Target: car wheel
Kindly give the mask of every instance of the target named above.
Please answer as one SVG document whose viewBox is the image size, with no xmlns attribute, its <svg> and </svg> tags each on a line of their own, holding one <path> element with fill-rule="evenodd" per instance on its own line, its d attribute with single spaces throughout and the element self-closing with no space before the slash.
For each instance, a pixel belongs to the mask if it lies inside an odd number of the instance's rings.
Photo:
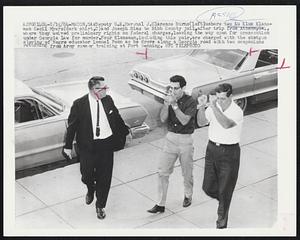
<svg viewBox="0 0 300 240">
<path fill-rule="evenodd" d="M 237 105 L 238 105 L 244 112 L 247 106 L 247 98 L 242 98 L 234 100 Z"/>
</svg>

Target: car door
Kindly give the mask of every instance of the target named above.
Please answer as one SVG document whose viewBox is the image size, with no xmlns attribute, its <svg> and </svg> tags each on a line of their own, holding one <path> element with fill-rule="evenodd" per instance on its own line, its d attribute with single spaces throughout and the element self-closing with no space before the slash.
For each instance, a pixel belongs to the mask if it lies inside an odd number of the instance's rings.
<svg viewBox="0 0 300 240">
<path fill-rule="evenodd" d="M 32 97 L 16 98 L 15 101 L 15 156 L 16 170 L 20 170 L 37 166 L 56 161 L 62 159 L 61 152 L 66 125 L 63 115 L 56 113 L 51 107 Z"/>
<path fill-rule="evenodd" d="M 255 94 L 258 94 L 271 91 L 277 89 L 277 84 L 278 77 L 277 73 L 278 55 L 278 51 L 275 49 L 263 49 L 265 50 L 261 50 L 254 71 L 254 88 Z"/>
<path fill-rule="evenodd" d="M 253 95 L 254 83 L 254 79 L 252 74 L 250 73 L 252 72 L 247 72 L 249 73 L 245 73 L 233 76 L 233 77 L 227 80 L 227 82 L 231 84 L 233 88 L 234 98 L 237 99 L 238 99 L 246 97 Z"/>
</svg>

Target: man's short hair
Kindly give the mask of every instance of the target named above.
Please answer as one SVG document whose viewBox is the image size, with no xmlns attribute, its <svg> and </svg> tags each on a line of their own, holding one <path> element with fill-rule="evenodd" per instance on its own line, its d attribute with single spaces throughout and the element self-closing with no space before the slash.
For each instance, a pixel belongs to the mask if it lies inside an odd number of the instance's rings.
<svg viewBox="0 0 300 240">
<path fill-rule="evenodd" d="M 182 87 L 186 86 L 186 82 L 185 78 L 179 75 L 174 75 L 176 76 L 172 76 L 170 79 L 170 82 L 179 82 L 180 88 L 184 88 Z"/>
<path fill-rule="evenodd" d="M 233 92 L 232 89 L 232 85 L 227 83 L 222 83 L 224 84 L 219 84 L 218 87 L 216 87 L 215 91 L 219 93 L 224 92 L 226 92 L 226 96 L 229 97 L 232 93 Z"/>
<path fill-rule="evenodd" d="M 99 81 L 104 81 L 105 79 L 103 77 L 99 76 L 96 76 L 92 77 L 90 80 L 89 78 L 88 85 L 89 89 L 92 89 L 94 85 L 95 86 Z"/>
</svg>

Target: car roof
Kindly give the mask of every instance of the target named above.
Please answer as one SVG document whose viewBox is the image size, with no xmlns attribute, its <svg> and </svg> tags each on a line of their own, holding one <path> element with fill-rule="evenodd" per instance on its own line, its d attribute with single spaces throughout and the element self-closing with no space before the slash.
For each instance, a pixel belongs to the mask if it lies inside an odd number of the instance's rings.
<svg viewBox="0 0 300 240">
<path fill-rule="evenodd" d="M 82 81 L 71 81 L 46 85 L 41 86 L 36 89 L 44 91 L 63 100 L 66 105 L 71 106 L 74 100 L 88 93 L 88 90 L 87 81 L 84 81 L 80 80 Z M 110 94 L 113 99 L 115 103 L 115 105 L 119 108 L 125 108 L 129 107 L 140 106 L 141 105 L 135 102 L 134 102 L 129 98 L 116 93 L 112 90 L 110 88 L 107 93 L 109 96 Z M 69 92 L 74 94 L 65 94 Z"/>
<path fill-rule="evenodd" d="M 33 96 L 34 94 L 34 93 L 30 88 L 29 86 L 28 86 L 20 80 L 16 79 L 15 80 L 15 97 L 26 96 Z"/>
</svg>

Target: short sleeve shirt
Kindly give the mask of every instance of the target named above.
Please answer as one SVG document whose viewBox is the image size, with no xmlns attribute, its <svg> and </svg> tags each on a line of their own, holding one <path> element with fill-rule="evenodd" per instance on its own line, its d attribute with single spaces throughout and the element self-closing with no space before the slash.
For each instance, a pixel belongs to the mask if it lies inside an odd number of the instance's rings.
<svg viewBox="0 0 300 240">
<path fill-rule="evenodd" d="M 168 112 L 168 131 L 176 133 L 185 134 L 191 134 L 194 132 L 195 126 L 195 117 L 197 109 L 197 104 L 196 102 L 191 96 L 184 94 L 177 102 L 179 109 L 186 115 L 192 116 L 191 117 L 189 121 L 186 125 L 182 125 L 181 123 L 176 116 L 174 111 L 172 107 L 170 106 L 169 105 Z"/>
<path fill-rule="evenodd" d="M 222 144 L 233 144 L 238 143 L 240 142 L 240 138 L 242 126 L 243 118 L 243 112 L 239 106 L 233 101 L 232 101 L 229 107 L 223 112 L 220 106 L 217 103 L 217 106 L 223 113 L 226 117 L 234 121 L 236 124 L 235 126 L 230 128 L 226 129 L 219 123 L 214 114 L 212 109 L 209 107 L 206 109 L 205 114 L 206 117 L 209 122 L 208 136 L 211 141 Z"/>
</svg>

